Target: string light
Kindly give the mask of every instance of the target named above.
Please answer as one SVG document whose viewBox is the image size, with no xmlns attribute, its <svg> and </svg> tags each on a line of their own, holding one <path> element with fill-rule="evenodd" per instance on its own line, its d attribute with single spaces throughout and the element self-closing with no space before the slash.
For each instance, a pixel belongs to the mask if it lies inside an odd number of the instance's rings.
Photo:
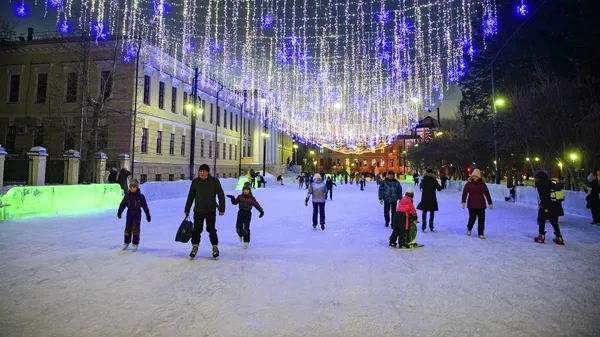
<svg viewBox="0 0 600 337">
<path fill-rule="evenodd" d="M 15 9 L 15 14 L 20 17 L 24 17 L 26 16 L 28 12 L 27 8 L 24 3 L 20 3 Z"/>
<path fill-rule="evenodd" d="M 498 19 L 495 0 L 401 0 L 390 2 L 383 0 L 316 0 L 312 1 L 282 0 L 254 1 L 220 0 L 183 0 L 175 2 L 160 0 L 134 0 L 122 2 L 114 0 L 46 0 L 40 4 L 58 8 L 56 25 L 62 34 L 70 31 L 69 22 L 101 39 L 108 37 L 108 27 L 119 27 L 119 35 L 145 40 L 140 56 L 134 43 L 124 38 L 121 51 L 123 60 L 129 62 L 137 56 L 143 63 L 171 76 L 176 76 L 188 86 L 192 81 L 193 69 L 198 66 L 202 75 L 198 89 L 215 95 L 219 81 L 231 90 L 246 91 L 247 111 L 256 111 L 256 118 L 267 121 L 270 127 L 295 136 L 299 143 L 314 144 L 339 151 L 357 153 L 372 151 L 388 144 L 399 134 L 414 128 L 422 117 L 424 107 L 432 107 L 444 99 L 444 92 L 467 73 L 469 59 L 473 57 L 480 42 L 485 49 L 486 38 L 479 40 L 472 29 L 481 29 L 485 38 L 498 34 Z M 224 95 L 227 99 L 242 99 L 230 92 Z M 21 16 L 28 14 L 24 2 L 14 10 L 22 6 Z M 81 9 L 76 12 L 71 10 L 74 2 Z"/>
<path fill-rule="evenodd" d="M 518 15 L 523 16 L 527 16 L 527 15 L 529 12 L 528 6 L 525 4 L 523 0 L 521 2 L 521 4 L 517 5 L 516 11 Z"/>
</svg>

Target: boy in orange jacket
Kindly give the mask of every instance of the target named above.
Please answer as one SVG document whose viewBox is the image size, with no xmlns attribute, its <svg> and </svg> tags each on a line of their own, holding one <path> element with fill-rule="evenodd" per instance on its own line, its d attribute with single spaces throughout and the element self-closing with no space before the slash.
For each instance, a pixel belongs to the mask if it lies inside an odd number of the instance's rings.
<svg viewBox="0 0 600 337">
<path fill-rule="evenodd" d="M 416 232 L 415 223 L 418 223 L 416 210 L 413 203 L 414 194 L 411 187 L 409 188 L 399 203 L 394 217 L 393 226 L 393 231 L 390 240 L 389 246 L 394 247 L 398 246 L 400 248 L 408 248 L 420 246 L 415 242 Z M 409 229 L 411 226 L 415 227 L 414 233 L 410 233 Z M 406 239 L 408 231 L 409 240 Z"/>
</svg>

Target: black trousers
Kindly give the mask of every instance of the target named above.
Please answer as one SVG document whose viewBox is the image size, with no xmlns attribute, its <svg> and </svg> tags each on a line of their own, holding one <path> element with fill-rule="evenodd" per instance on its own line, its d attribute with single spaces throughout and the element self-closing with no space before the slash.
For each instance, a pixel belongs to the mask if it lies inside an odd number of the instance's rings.
<svg viewBox="0 0 600 337">
<path fill-rule="evenodd" d="M 299 189 L 303 189 L 302 188 L 304 184 L 304 181 L 299 181 Z"/>
<path fill-rule="evenodd" d="M 435 212 L 433 211 L 422 211 L 422 230 L 424 230 L 426 229 L 427 219 L 427 213 L 429 212 L 430 215 L 429 226 L 431 230 L 433 227 Z"/>
<path fill-rule="evenodd" d="M 330 200 L 332 200 L 332 189 L 333 188 L 327 190 L 327 191 L 329 195 Z"/>
<path fill-rule="evenodd" d="M 538 218 L 539 234 L 545 234 L 545 224 L 547 220 L 549 220 L 553 228 L 554 232 L 556 236 L 561 236 L 560 227 L 559 229 L 558 220 L 559 216 L 550 216 L 544 211 L 546 210 L 542 208 L 538 208 Z"/>
<path fill-rule="evenodd" d="M 194 227 L 192 233 L 192 238 L 191 240 L 193 245 L 198 245 L 200 242 L 201 234 L 203 230 L 204 221 L 206 221 L 206 230 L 209 234 L 209 238 L 212 245 L 218 245 L 218 240 L 217 231 L 215 226 L 216 220 L 216 212 L 210 213 L 202 213 L 194 212 Z"/>
<path fill-rule="evenodd" d="M 485 225 L 485 208 L 479 209 L 469 208 L 469 217 L 468 224 L 467 226 L 468 230 L 472 230 L 476 219 L 477 219 L 478 223 L 478 235 L 484 235 Z"/>
<path fill-rule="evenodd" d="M 389 202 L 384 202 L 384 215 L 386 226 L 393 220 L 394 213 L 396 212 L 397 202 L 387 203 Z M 392 224 L 393 226 L 393 221 Z"/>
<path fill-rule="evenodd" d="M 397 242 L 401 246 L 406 245 L 406 228 L 407 214 L 403 212 L 395 212 L 395 213 L 392 225 L 393 230 L 390 239 L 390 243 L 393 244 Z"/>
<path fill-rule="evenodd" d="M 320 224 L 325 224 L 325 202 L 319 203 L 313 202 L 313 215 L 312 217 L 313 225 L 317 226 L 317 216 L 320 215 Z"/>
<path fill-rule="evenodd" d="M 593 222 L 598 223 L 600 223 L 600 206 L 594 206 L 591 210 Z"/>
<path fill-rule="evenodd" d="M 238 236 L 243 237 L 243 241 L 246 242 L 250 242 L 250 225 L 252 213 L 250 211 L 246 211 L 240 210 L 238 213 L 236 225 L 236 229 Z"/>
<path fill-rule="evenodd" d="M 129 243 L 133 243 L 133 245 L 138 245 L 140 240 L 140 224 L 141 223 L 138 222 L 134 223 L 127 223 L 125 227 L 124 236 L 124 243 L 129 244 Z"/>
</svg>

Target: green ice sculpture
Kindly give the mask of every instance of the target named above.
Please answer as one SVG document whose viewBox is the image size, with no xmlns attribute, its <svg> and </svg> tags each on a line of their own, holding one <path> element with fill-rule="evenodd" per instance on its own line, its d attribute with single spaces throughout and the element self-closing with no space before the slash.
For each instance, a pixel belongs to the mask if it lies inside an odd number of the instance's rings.
<svg viewBox="0 0 600 337">
<path fill-rule="evenodd" d="M 235 189 L 241 191 L 243 187 L 244 183 L 248 182 L 248 180 L 247 176 L 241 176 L 238 181 L 238 184 L 237 184 Z"/>
<path fill-rule="evenodd" d="M 122 192 L 119 184 L 94 184 L 90 185 L 39 186 L 33 186 L 13 187 L 0 197 L 0 202 L 2 206 L 0 209 L 0 220 L 6 220 L 10 218 L 20 219 L 41 216 L 58 215 L 68 213 L 86 212 L 96 210 L 111 208 L 118 206 L 122 198 Z"/>
</svg>

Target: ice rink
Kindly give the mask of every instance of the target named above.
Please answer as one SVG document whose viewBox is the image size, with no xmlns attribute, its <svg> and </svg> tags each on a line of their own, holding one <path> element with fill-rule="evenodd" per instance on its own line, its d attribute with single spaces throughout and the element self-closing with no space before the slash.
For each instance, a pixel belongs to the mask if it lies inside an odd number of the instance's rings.
<svg viewBox="0 0 600 337">
<path fill-rule="evenodd" d="M 304 206 L 305 191 L 291 185 L 273 186 L 253 192 L 266 211 L 261 220 L 255 210 L 251 224 L 252 240 L 248 249 L 244 249 L 235 232 L 236 208 L 228 201 L 226 215 L 217 219 L 221 259 L 213 261 L 207 233 L 203 233 L 198 255 L 193 262 L 187 257 L 192 245 L 173 242 L 183 216 L 184 198 L 150 202 L 152 223 L 143 222 L 139 251 L 121 251 L 125 221 L 116 218 L 116 209 L 106 212 L 0 223 L 0 336 L 49 336 L 236 336 L 375 336 L 600 336 L 600 227 L 589 225 L 590 218 L 567 216 L 560 219 L 566 246 L 554 245 L 550 223 L 546 245 L 533 243 L 537 233 L 536 210 L 494 199 L 495 209 L 487 212 L 486 240 L 466 236 L 467 211 L 460 208 L 460 193 L 445 191 L 438 194 L 440 210 L 436 215 L 436 232 L 419 233 L 417 240 L 426 247 L 404 251 L 388 247 L 389 228 L 384 227 L 382 206 L 378 203 L 376 183 L 369 183 L 363 193 L 354 184 L 334 187 L 334 200 L 326 203 L 326 231 L 314 230 L 311 225 L 312 205 Z M 421 198 L 416 190 L 415 206 Z"/>
</svg>

